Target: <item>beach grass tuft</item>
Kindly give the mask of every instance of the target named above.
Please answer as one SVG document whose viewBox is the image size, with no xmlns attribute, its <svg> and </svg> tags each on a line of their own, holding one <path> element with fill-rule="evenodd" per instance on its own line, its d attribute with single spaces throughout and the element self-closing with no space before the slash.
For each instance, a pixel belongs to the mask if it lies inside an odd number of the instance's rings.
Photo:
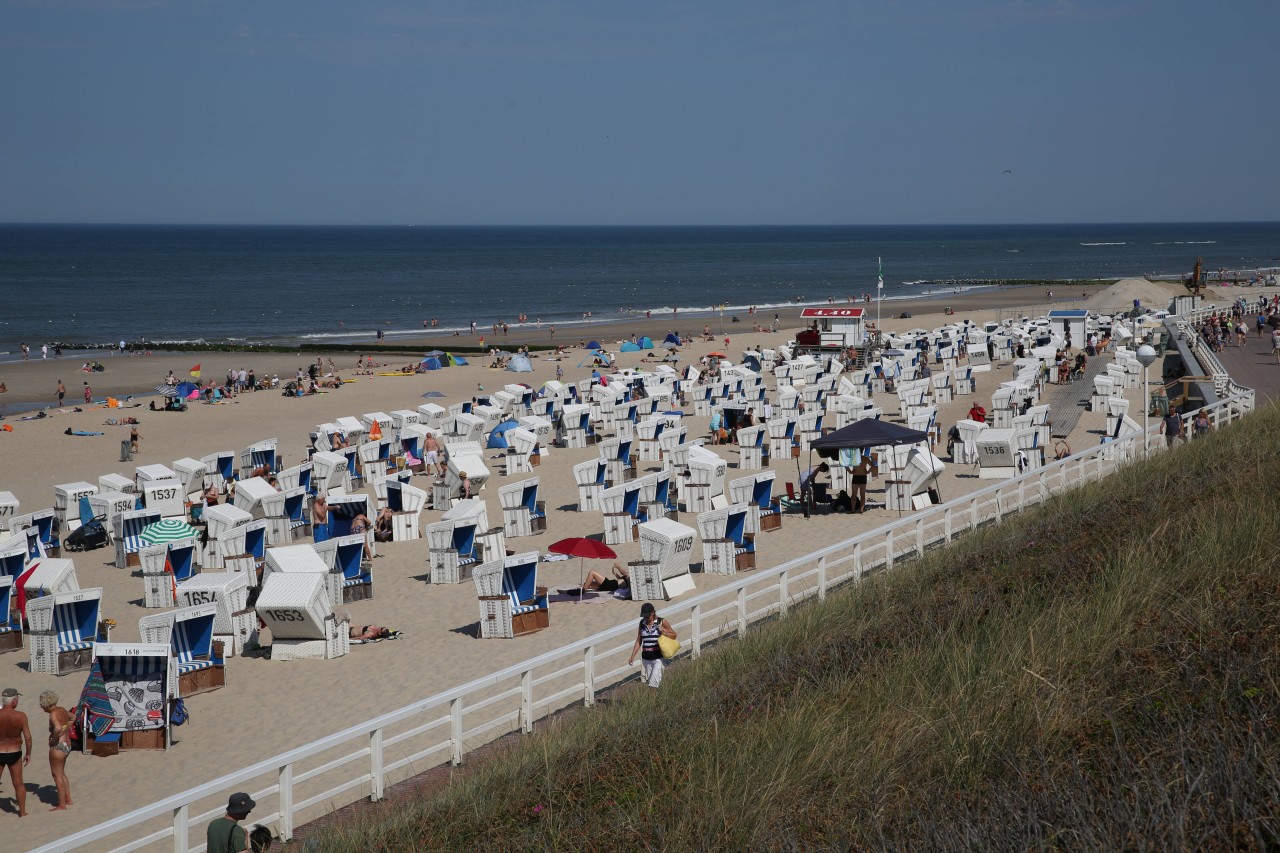
<svg viewBox="0 0 1280 853">
<path fill-rule="evenodd" d="M 429 797 L 384 805 L 319 837 L 317 851 L 403 851 L 442 848 L 572 850 L 886 848 L 933 849 L 1100 849 L 1273 848 L 1280 843 L 1280 561 L 1275 537 L 1280 505 L 1271 468 L 1280 412 L 1273 407 L 1206 438 L 1063 496 L 938 552 L 803 607 L 672 669 L 660 691 L 631 690 L 614 703 L 540 725 L 537 734 L 505 743 Z"/>
</svg>

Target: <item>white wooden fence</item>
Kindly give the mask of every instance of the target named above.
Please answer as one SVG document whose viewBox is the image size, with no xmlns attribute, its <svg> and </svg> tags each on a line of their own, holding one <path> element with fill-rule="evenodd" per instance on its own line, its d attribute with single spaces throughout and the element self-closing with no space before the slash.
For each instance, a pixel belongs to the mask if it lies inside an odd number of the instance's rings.
<svg viewBox="0 0 1280 853">
<path fill-rule="evenodd" d="M 513 731 L 532 732 L 536 720 L 574 703 L 593 704 L 597 691 L 621 682 L 636 670 L 626 664 L 635 636 L 635 624 L 629 622 L 435 695 L 35 849 L 34 853 L 84 849 L 122 851 L 171 848 L 179 853 L 204 851 L 205 824 L 223 813 L 228 795 L 246 789 L 259 804 L 251 822 L 272 825 L 282 839 L 290 839 L 297 825 L 362 798 L 381 799 L 389 785 L 445 763 L 461 763 L 467 751 Z M 664 605 L 661 612 L 677 629 L 690 655 L 697 658 L 708 641 L 746 631 L 752 622 L 780 614 L 809 597 L 824 598 L 835 585 L 856 582 L 868 572 L 885 570 L 976 529 L 1043 502 L 1052 495 L 1098 479 L 1141 457 L 1146 443 L 1151 454 L 1165 450 L 1159 435 L 1151 431 L 1090 449 L 971 494 L 915 513 L 859 536 L 769 568 L 738 575 L 729 584 L 693 598 Z M 1209 407 L 1214 424 L 1223 425 L 1253 411 L 1253 391 L 1233 386 L 1234 395 Z"/>
</svg>

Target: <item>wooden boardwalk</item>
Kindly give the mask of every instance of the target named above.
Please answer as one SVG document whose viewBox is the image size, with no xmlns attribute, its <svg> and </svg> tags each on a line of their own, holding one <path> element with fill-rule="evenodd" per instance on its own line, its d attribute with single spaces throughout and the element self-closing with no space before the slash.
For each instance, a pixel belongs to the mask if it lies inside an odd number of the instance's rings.
<svg viewBox="0 0 1280 853">
<path fill-rule="evenodd" d="M 1256 405 L 1260 407 L 1280 401 L 1280 364 L 1272 353 L 1269 333 L 1260 339 L 1252 330 L 1244 347 L 1227 346 L 1217 356 L 1233 379 L 1241 385 L 1254 389 L 1256 393 Z"/>
<path fill-rule="evenodd" d="M 1085 410 L 1085 406 L 1092 393 L 1094 377 L 1105 372 L 1107 358 L 1092 358 L 1087 364 L 1084 378 L 1076 380 L 1065 385 L 1045 385 L 1044 401 L 1050 406 L 1049 419 L 1052 437 L 1065 439 L 1076 426 Z"/>
</svg>

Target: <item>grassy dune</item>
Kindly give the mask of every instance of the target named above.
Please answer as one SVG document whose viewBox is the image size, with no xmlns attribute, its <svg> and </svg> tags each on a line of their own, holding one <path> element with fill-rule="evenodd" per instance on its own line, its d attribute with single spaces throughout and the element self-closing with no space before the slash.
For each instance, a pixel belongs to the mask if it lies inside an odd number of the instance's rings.
<svg viewBox="0 0 1280 853">
<path fill-rule="evenodd" d="M 1280 507 L 1273 468 L 1280 411 L 1272 409 L 1177 452 L 1063 497 L 914 564 L 833 595 L 671 670 L 661 691 L 634 691 L 616 703 L 556 722 L 458 774 L 445 791 L 419 802 L 383 805 L 357 826 L 333 831 L 320 842 L 321 851 L 405 851 L 425 849 L 788 849 L 822 847 L 945 849 L 1088 849 L 1261 848 L 1280 844 L 1280 705 L 1277 594 L 1280 590 Z"/>
</svg>

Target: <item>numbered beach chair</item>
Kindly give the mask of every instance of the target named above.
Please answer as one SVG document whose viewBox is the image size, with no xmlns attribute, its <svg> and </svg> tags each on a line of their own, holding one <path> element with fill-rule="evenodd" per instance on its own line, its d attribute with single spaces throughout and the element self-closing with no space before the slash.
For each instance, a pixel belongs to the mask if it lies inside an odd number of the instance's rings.
<svg viewBox="0 0 1280 853">
<path fill-rule="evenodd" d="M 641 561 L 630 562 L 632 598 L 636 600 L 668 600 L 695 588 L 690 572 L 692 550 L 697 532 L 686 525 L 664 518 L 640 524 Z"/>
<path fill-rule="evenodd" d="M 311 534 L 311 523 L 305 487 L 299 486 L 273 493 L 263 498 L 261 504 L 263 519 L 267 525 L 268 546 L 285 545 Z"/>
<path fill-rule="evenodd" d="M 98 735 L 94 733 L 93 715 L 86 711 L 82 717 L 83 751 L 99 756 L 108 756 L 131 750 L 166 750 L 172 745 L 171 714 L 174 700 L 178 697 L 177 663 L 168 643 L 100 643 L 94 648 L 92 661 L 100 671 L 112 719 L 107 730 Z"/>
<path fill-rule="evenodd" d="M 243 573 L 213 572 L 197 574 L 177 585 L 177 604 L 181 607 L 192 607 L 208 604 L 215 605 L 214 639 L 223 643 L 224 654 L 228 657 L 240 655 L 254 647 L 257 641 L 257 618 L 254 610 L 248 606 L 249 577 Z"/>
<path fill-rule="evenodd" d="M 547 589 L 537 585 L 537 569 L 539 557 L 538 552 L 528 552 L 488 562 L 476 568 L 473 577 L 476 586 L 480 609 L 480 638 L 513 638 L 538 631 L 549 626 Z"/>
<path fill-rule="evenodd" d="M 349 622 L 335 617 L 324 574 L 314 573 L 295 573 L 274 572 L 265 581 L 255 607 L 257 616 L 272 634 L 271 660 L 296 660 L 301 659 L 324 660 L 345 656 L 350 649 Z"/>
<path fill-rule="evenodd" d="M 268 473 L 276 473 L 280 466 L 277 451 L 277 438 L 269 438 L 250 445 L 243 450 L 240 455 L 240 479 L 246 479 L 252 476 L 254 471 L 265 468 Z"/>
<path fill-rule="evenodd" d="M 115 566 L 122 568 L 131 568 L 140 565 L 138 553 L 144 543 L 140 535 L 145 527 L 161 520 L 162 516 L 159 511 L 151 509 L 140 509 L 121 513 L 113 521 L 113 537 L 115 545 Z"/>
<path fill-rule="evenodd" d="M 296 488 L 302 488 L 308 496 L 315 494 L 313 483 L 313 465 L 309 461 L 299 465 L 282 469 L 277 476 L 277 481 L 282 491 L 289 491 Z"/>
<path fill-rule="evenodd" d="M 32 672 L 54 675 L 61 675 L 90 668 L 93 658 L 92 650 L 95 642 L 106 641 L 105 630 L 100 634 L 100 609 L 102 594 L 101 587 L 82 590 L 52 593 L 28 602 L 26 607 Z"/>
<path fill-rule="evenodd" d="M 10 522 L 19 512 L 20 504 L 19 500 L 12 492 L 6 491 L 0 491 L 0 532 L 4 532 L 9 530 Z"/>
<path fill-rule="evenodd" d="M 204 552 L 199 560 L 204 568 L 221 569 L 224 565 L 224 554 L 219 545 L 220 540 L 225 539 L 234 529 L 252 521 L 252 516 L 247 512 L 231 504 L 219 504 L 205 509 L 203 516 L 206 527 L 206 537 L 204 543 Z"/>
<path fill-rule="evenodd" d="M 177 606 L 177 585 L 187 581 L 200 572 L 196 559 L 199 548 L 197 538 L 190 537 L 162 544 L 146 546 L 139 551 L 139 556 L 144 589 L 144 606 L 148 608 L 171 608 Z"/>
<path fill-rule="evenodd" d="M 582 512 L 598 510 L 600 506 L 600 495 L 606 487 L 608 470 L 605 459 L 592 459 L 573 465 L 573 472 L 578 489 L 578 498 L 577 511 Z"/>
<path fill-rule="evenodd" d="M 25 569 L 15 582 L 15 593 L 18 598 L 18 606 L 22 616 L 29 618 L 27 608 L 34 600 L 57 593 L 78 591 L 80 588 L 73 561 L 65 558 L 39 558 L 28 563 Z"/>
<path fill-rule="evenodd" d="M 203 604 L 144 617 L 139 622 L 140 636 L 145 644 L 169 644 L 176 663 L 178 679 L 178 696 L 188 697 L 218 689 L 226 684 L 223 640 L 214 640 L 214 627 L 218 607 L 213 604 Z"/>
<path fill-rule="evenodd" d="M 429 547 L 430 581 L 434 584 L 453 584 L 460 583 L 472 576 L 472 571 L 481 559 L 476 537 L 478 522 L 474 517 L 443 520 L 427 525 L 426 532 Z"/>
<path fill-rule="evenodd" d="M 6 574 L 0 576 L 0 654 L 7 652 L 21 650 L 24 644 L 21 618 L 16 611 L 16 603 L 14 595 L 14 578 Z"/>
<path fill-rule="evenodd" d="M 10 530 L 15 532 L 27 528 L 34 528 L 45 556 L 60 557 L 61 544 L 58 538 L 60 527 L 54 509 L 46 509 L 16 516 L 11 519 Z"/>
</svg>

